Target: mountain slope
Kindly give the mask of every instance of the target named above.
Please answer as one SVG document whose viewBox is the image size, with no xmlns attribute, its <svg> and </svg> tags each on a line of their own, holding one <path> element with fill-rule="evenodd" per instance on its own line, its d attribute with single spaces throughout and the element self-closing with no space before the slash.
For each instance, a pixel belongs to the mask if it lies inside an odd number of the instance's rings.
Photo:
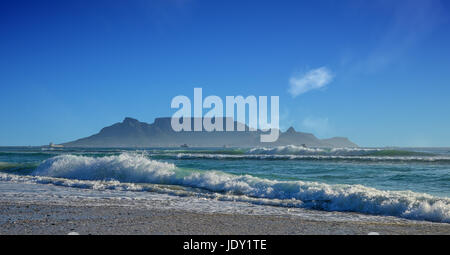
<svg viewBox="0 0 450 255">
<path fill-rule="evenodd" d="M 123 121 L 104 128 L 98 133 L 91 136 L 62 144 L 67 147 L 178 147 L 181 145 L 186 144 L 191 147 L 248 147 L 261 146 L 304 145 L 310 147 L 358 147 L 346 138 L 338 137 L 320 140 L 312 134 L 295 131 L 292 127 L 285 132 L 281 132 L 278 141 L 271 143 L 260 143 L 260 135 L 264 133 L 261 130 L 250 132 L 248 126 L 244 126 L 246 131 L 226 132 L 220 132 L 216 131 L 210 132 L 185 132 L 187 131 L 175 132 L 171 127 L 171 118 L 156 118 L 154 123 L 150 124 L 142 122 L 132 118 L 127 117 Z M 191 124 L 193 129 L 194 120 L 192 117 Z M 224 117 L 223 122 L 225 128 L 226 119 Z M 234 121 L 235 129 L 238 123 Z"/>
</svg>

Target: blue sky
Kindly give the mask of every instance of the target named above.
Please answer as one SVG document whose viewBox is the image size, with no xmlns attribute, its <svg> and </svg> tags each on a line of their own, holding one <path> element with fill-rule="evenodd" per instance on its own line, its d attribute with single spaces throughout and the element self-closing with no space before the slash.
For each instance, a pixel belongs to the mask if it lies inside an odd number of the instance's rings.
<svg viewBox="0 0 450 255">
<path fill-rule="evenodd" d="M 277 1 L 209 1 L 203 0 L 109 1 L 35 1 L 9 0 L 0 2 L 0 145 L 36 145 L 65 142 L 96 133 L 103 127 L 120 121 L 127 115 L 149 123 L 158 116 L 170 116 L 176 111 L 170 108 L 171 98 L 180 94 L 193 97 L 193 87 L 202 87 L 204 96 L 275 95 L 280 97 L 280 119 L 283 130 L 293 125 L 297 131 L 312 132 L 319 137 L 344 136 L 363 146 L 450 146 L 450 5 L 448 1 L 426 0 Z"/>
</svg>

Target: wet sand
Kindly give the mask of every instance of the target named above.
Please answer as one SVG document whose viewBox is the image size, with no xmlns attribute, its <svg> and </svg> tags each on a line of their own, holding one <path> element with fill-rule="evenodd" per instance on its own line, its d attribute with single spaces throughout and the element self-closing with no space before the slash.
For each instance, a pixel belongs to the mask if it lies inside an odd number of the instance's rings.
<svg viewBox="0 0 450 255">
<path fill-rule="evenodd" d="M 450 234 L 450 224 L 410 221 L 388 223 L 384 222 L 367 222 L 317 221 L 296 216 L 280 215 L 257 215 L 189 212 L 191 211 L 145 208 L 140 208 L 125 206 L 115 203 L 108 205 L 63 205 L 30 201 L 28 202 L 0 201 L 0 234 L 52 234 L 65 235 L 72 232 L 85 235 L 92 234 L 148 234 L 152 235 L 169 234 L 212 234 L 225 235 L 260 234 L 264 235 L 269 234 L 294 235 L 309 234 L 357 234 L 366 235 L 372 232 L 383 234 Z"/>
</svg>

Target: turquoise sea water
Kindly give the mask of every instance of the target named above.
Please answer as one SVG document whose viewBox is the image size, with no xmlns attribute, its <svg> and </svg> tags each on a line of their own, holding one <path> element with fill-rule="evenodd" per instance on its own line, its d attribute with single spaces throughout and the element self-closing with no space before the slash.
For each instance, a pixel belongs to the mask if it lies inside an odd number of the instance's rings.
<svg viewBox="0 0 450 255">
<path fill-rule="evenodd" d="M 177 190 L 176 195 L 187 196 L 204 196 L 208 198 L 235 199 L 261 204 L 307 208 L 330 211 L 348 211 L 379 215 L 389 215 L 405 218 L 443 222 L 450 222 L 450 148 L 402 148 L 388 149 L 384 148 L 332 149 L 307 148 L 292 146 L 283 146 L 274 148 L 259 148 L 247 149 L 243 148 L 223 149 L 197 148 L 101 149 L 91 149 L 85 148 L 52 150 L 37 148 L 0 147 L 0 180 L 8 182 L 26 182 L 93 189 L 103 188 L 116 189 L 123 189 L 139 191 L 157 191 L 153 185 L 163 185 L 164 190 L 172 191 Z"/>
</svg>

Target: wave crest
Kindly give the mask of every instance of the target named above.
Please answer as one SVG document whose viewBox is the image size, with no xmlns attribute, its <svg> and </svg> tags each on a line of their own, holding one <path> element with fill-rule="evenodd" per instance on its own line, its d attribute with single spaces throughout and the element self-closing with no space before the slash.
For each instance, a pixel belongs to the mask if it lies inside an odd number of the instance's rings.
<svg viewBox="0 0 450 255">
<path fill-rule="evenodd" d="M 134 185 L 138 183 L 171 184 L 203 189 L 227 195 L 237 195 L 259 199 L 257 203 L 285 206 L 292 206 L 331 211 L 347 211 L 371 214 L 395 216 L 406 218 L 450 223 L 450 199 L 435 197 L 426 194 L 416 193 L 409 191 L 383 191 L 359 185 L 332 185 L 314 182 L 269 180 L 248 175 L 233 175 L 218 171 L 206 171 L 181 169 L 172 164 L 149 159 L 143 155 L 125 153 L 120 155 L 96 158 L 83 156 L 63 155 L 46 160 L 34 171 L 32 175 L 94 181 L 117 181 Z"/>
<path fill-rule="evenodd" d="M 175 165 L 171 164 L 147 159 L 144 155 L 127 153 L 123 153 L 117 156 L 95 157 L 68 155 L 61 155 L 46 160 L 36 168 L 32 175 L 55 177 L 85 180 L 114 180 L 122 182 L 137 183 L 146 183 L 163 182 L 174 174 Z"/>
<path fill-rule="evenodd" d="M 300 146 L 290 145 L 285 146 L 269 147 L 259 147 L 251 149 L 247 152 L 250 154 L 258 154 L 281 155 L 324 155 L 347 156 L 356 156 L 369 155 L 372 153 L 383 151 L 383 149 L 369 148 L 312 148 Z"/>
</svg>

